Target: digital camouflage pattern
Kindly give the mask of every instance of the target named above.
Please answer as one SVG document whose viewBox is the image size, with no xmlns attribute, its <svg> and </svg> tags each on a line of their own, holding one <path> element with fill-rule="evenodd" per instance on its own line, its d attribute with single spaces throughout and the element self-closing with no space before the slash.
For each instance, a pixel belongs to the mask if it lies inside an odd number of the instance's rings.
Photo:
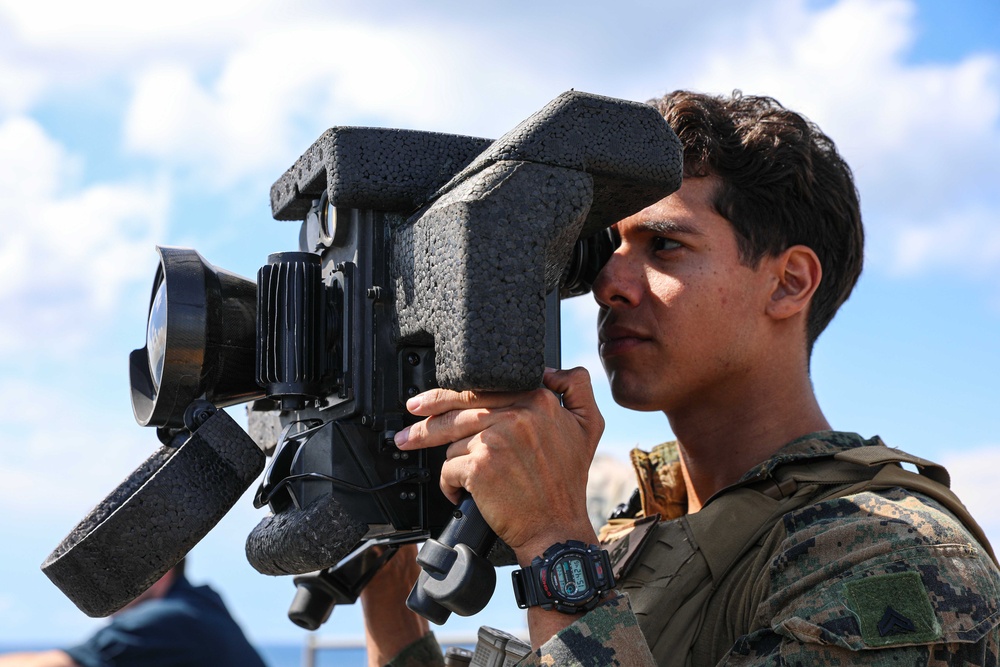
<svg viewBox="0 0 1000 667">
<path fill-rule="evenodd" d="M 659 637 L 644 637 L 628 595 L 616 596 L 576 621 L 518 664 L 523 666 L 692 665 L 774 666 L 809 665 L 967 665 L 997 667 L 1000 643 L 1000 574 L 987 552 L 941 503 L 923 494 L 901 488 L 869 489 L 839 497 L 805 484 L 801 493 L 817 497 L 782 515 L 715 586 L 714 596 L 700 624 L 701 634 L 685 646 L 672 644 L 655 659 L 649 649 Z M 847 433 L 827 432 L 796 440 L 741 478 L 741 485 L 764 485 L 795 466 L 808 471 L 842 451 L 883 443 Z M 674 448 L 666 444 L 645 457 L 632 454 L 647 498 L 674 505 L 680 501 L 679 490 L 664 487 L 664 482 L 675 477 L 671 471 L 661 475 L 660 466 L 669 466 Z M 393 667 L 442 664 L 392 662 Z M 657 615 L 655 597 L 651 608 L 639 619 Z"/>
<path fill-rule="evenodd" d="M 442 650 L 433 633 L 428 633 L 418 640 L 412 643 L 404 649 L 388 663 L 385 667 L 444 667 L 444 658 Z"/>
<path fill-rule="evenodd" d="M 564 666 L 595 667 L 642 667 L 655 665 L 635 618 L 631 611 L 627 596 L 619 595 L 610 599 L 558 633 L 538 650 L 517 663 L 517 667 L 560 667 Z"/>
<path fill-rule="evenodd" d="M 736 641 L 728 657 L 727 665 L 866 665 L 875 664 L 996 666 L 1000 646 L 1000 577 L 994 564 L 957 521 L 934 500 L 900 489 L 828 500 L 783 517 L 787 536 L 769 569 L 770 591 L 757 610 L 757 625 L 766 626 Z"/>
</svg>

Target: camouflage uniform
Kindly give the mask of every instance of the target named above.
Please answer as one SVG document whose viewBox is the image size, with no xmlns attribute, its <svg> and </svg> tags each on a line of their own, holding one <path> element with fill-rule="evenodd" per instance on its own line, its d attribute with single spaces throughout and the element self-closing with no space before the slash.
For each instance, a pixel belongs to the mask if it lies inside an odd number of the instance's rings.
<svg viewBox="0 0 1000 667">
<path fill-rule="evenodd" d="M 422 638 L 414 642 L 405 648 L 397 655 L 392 660 L 386 667 L 444 667 L 444 655 L 433 633 L 428 633 Z"/>
<path fill-rule="evenodd" d="M 619 585 L 626 595 L 615 597 L 564 629 L 519 665 L 862 665 L 997 665 L 1000 646 L 1000 576 L 986 544 L 980 544 L 946 506 L 956 503 L 898 486 L 874 484 L 844 473 L 844 466 L 830 467 L 834 455 L 862 458 L 882 442 L 844 433 L 824 432 L 792 442 L 712 500 L 698 514 L 680 516 L 686 504 L 673 442 L 633 456 L 645 513 L 660 513 L 665 517 L 644 546 L 638 562 Z M 733 552 L 731 561 L 718 555 Z"/>
</svg>

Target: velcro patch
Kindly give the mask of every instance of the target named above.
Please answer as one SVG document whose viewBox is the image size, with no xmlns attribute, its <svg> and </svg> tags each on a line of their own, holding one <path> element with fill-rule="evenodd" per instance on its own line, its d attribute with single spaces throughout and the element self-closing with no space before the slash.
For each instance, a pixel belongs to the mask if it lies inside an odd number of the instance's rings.
<svg viewBox="0 0 1000 667">
<path fill-rule="evenodd" d="M 632 521 L 631 526 L 623 526 L 619 529 L 614 531 L 602 541 L 602 546 L 608 551 L 612 565 L 612 571 L 616 582 L 621 582 L 627 575 L 637 560 L 642 548 L 653 533 L 661 517 L 657 514 Z"/>
<path fill-rule="evenodd" d="M 845 587 L 850 609 L 859 619 L 862 638 L 866 644 L 873 647 L 925 643 L 940 639 L 941 629 L 920 576 L 918 572 L 903 572 L 893 574 L 870 576 L 847 583 Z"/>
</svg>

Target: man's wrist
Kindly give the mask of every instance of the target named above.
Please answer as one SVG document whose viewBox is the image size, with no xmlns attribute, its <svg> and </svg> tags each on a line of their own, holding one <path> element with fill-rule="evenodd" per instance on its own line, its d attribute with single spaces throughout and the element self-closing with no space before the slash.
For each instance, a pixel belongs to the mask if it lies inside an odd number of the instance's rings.
<svg viewBox="0 0 1000 667">
<path fill-rule="evenodd" d="M 599 603 L 603 594 L 613 588 L 615 584 L 608 553 L 598 545 L 574 540 L 553 544 L 541 556 L 534 558 L 531 564 L 512 573 L 515 598 L 520 608 L 538 607 L 566 614 L 575 614 L 588 611 Z"/>
<path fill-rule="evenodd" d="M 563 526 L 555 526 L 553 530 L 547 531 L 531 538 L 514 550 L 519 566 L 526 567 L 530 565 L 534 558 L 542 556 L 547 549 L 558 543 L 563 543 L 573 540 L 589 544 L 600 544 L 592 525 L 587 520 L 586 524 L 573 529 L 568 529 Z"/>
</svg>

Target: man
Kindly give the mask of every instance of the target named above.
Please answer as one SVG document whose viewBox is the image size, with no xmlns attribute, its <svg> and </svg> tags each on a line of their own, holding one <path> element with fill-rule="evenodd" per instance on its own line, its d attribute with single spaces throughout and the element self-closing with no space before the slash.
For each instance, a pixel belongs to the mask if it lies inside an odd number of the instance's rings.
<svg viewBox="0 0 1000 667">
<path fill-rule="evenodd" d="M 641 516 L 659 515 L 660 523 L 627 521 L 619 536 L 635 525 L 633 541 L 643 543 L 636 563 L 617 563 L 620 592 L 604 591 L 594 609 L 527 609 L 533 654 L 522 665 L 997 664 L 1000 577 L 985 538 L 945 486 L 946 473 L 931 464 L 853 434 L 832 431 L 813 393 L 808 370 L 812 345 L 851 292 L 862 268 L 863 233 L 853 177 L 829 138 L 810 122 L 768 98 L 741 96 L 722 98 L 678 92 L 653 102 L 680 137 L 685 150 L 684 184 L 678 192 L 615 225 L 620 244 L 594 284 L 599 316 L 600 352 L 616 402 L 632 409 L 665 412 L 677 441 L 632 456 L 640 481 Z M 585 370 L 546 372 L 543 389 L 517 395 L 433 390 L 410 401 L 408 410 L 427 418 L 396 436 L 401 450 L 447 445 L 441 487 L 454 501 L 462 488 L 471 492 L 488 523 L 513 549 L 522 568 L 546 553 L 563 553 L 568 542 L 598 543 L 585 511 L 587 470 L 604 427 Z M 397 567 L 380 574 L 363 594 L 372 664 L 441 665 L 426 624 L 401 608 L 417 569 L 397 558 Z M 904 472 L 898 462 L 916 462 L 934 479 Z"/>
<path fill-rule="evenodd" d="M 144 593 L 116 614 L 108 625 L 99 630 L 84 643 L 67 649 L 15 654 L 0 657 L 0 667 L 128 667 L 132 666 L 165 667 L 264 667 L 264 663 L 227 610 L 220 596 L 208 586 L 193 586 L 185 579 L 183 559 Z"/>
</svg>

